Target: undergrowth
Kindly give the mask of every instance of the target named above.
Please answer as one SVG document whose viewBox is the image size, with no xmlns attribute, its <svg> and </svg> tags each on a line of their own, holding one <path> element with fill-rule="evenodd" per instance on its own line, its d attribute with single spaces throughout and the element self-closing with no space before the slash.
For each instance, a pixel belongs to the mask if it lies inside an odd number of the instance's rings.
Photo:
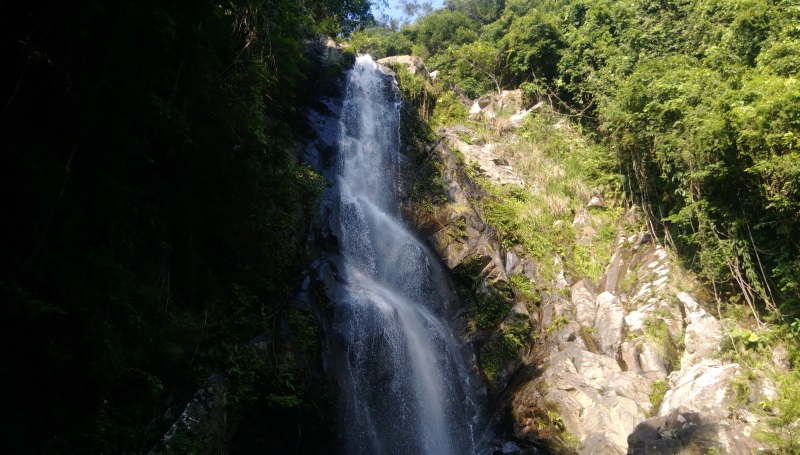
<svg viewBox="0 0 800 455">
<path fill-rule="evenodd" d="M 595 195 L 615 197 L 619 179 L 609 168 L 609 162 L 601 149 L 589 143 L 580 133 L 580 129 L 552 115 L 539 113 L 528 115 L 519 131 L 520 137 L 509 139 L 505 136 L 498 137 L 488 130 L 481 132 L 489 141 L 499 143 L 498 150 L 502 157 L 510 159 L 517 173 L 527 182 L 525 187 L 511 185 L 499 186 L 489 182 L 473 169 L 471 175 L 487 190 L 488 196 L 476 202 L 486 221 L 495 227 L 504 246 L 520 245 L 541 267 L 540 274 L 546 281 L 552 281 L 559 270 L 554 263 L 555 254 L 564 259 L 566 269 L 578 277 L 587 276 L 596 281 L 609 262 L 617 234 L 617 224 L 624 210 L 613 200 L 607 207 L 587 209 L 587 204 Z"/>
</svg>

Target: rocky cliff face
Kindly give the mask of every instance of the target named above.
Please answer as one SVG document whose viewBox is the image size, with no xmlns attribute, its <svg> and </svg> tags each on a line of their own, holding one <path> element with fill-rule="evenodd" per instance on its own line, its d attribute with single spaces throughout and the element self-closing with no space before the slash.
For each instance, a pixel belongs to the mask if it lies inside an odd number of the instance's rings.
<svg viewBox="0 0 800 455">
<path fill-rule="evenodd" d="M 521 248 L 505 249 L 496 236 L 497 230 L 484 220 L 475 202 L 488 195 L 465 169 L 470 167 L 494 184 L 524 186 L 524 180 L 514 171 L 513 164 L 492 150 L 498 144 L 464 141 L 464 136 L 475 132 L 461 126 L 438 131 L 443 141 L 427 144 L 430 153 L 443 164 L 442 175 L 447 187 L 446 200 L 425 210 L 410 203 L 412 218 L 446 265 L 458 275 L 467 264 L 480 281 L 465 304 L 468 308 L 481 300 L 475 296 L 507 288 L 505 313 L 492 328 L 476 326 L 467 307 L 464 340 L 475 345 L 479 367 L 489 389 L 495 423 L 520 442 L 546 440 L 559 452 L 574 450 L 581 454 L 719 453 L 750 453 L 762 447 L 752 436 L 759 419 L 737 412 L 735 382 L 741 366 L 717 359 L 726 334 L 713 309 L 693 294 L 694 282 L 672 260 L 667 250 L 653 241 L 649 233 L 620 232 L 612 257 L 598 283 L 584 277 L 575 282 L 562 269 L 548 285 L 542 287 L 541 265 L 527 257 Z M 514 283 L 508 277 L 522 275 L 533 288 L 533 296 Z M 761 380 L 757 394 L 769 398 L 775 386 Z M 511 333 L 520 337 L 508 356 L 508 344 L 501 343 Z M 592 199 L 585 210 L 603 210 L 604 201 Z M 584 223 L 585 211 L 577 212 L 574 225 Z M 557 267 L 564 261 L 554 252 L 552 259 Z M 513 332 L 522 321 L 525 333 Z M 508 453 L 523 449 L 506 447 Z"/>
</svg>

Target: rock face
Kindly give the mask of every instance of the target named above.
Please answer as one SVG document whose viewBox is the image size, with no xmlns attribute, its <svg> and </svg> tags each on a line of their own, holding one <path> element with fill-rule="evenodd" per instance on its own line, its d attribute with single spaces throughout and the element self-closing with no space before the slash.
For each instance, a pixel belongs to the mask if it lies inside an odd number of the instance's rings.
<svg viewBox="0 0 800 455">
<path fill-rule="evenodd" d="M 750 453 L 761 446 L 752 436 L 757 418 L 751 415 L 749 424 L 732 417 L 734 393 L 730 386 L 742 369 L 737 364 L 708 359 L 718 352 L 724 336 L 722 325 L 691 295 L 679 289 L 680 284 L 672 279 L 673 269 L 665 249 L 643 240 L 644 234 L 620 240 L 618 247 L 598 286 L 587 278 L 572 284 L 570 304 L 565 313 L 573 318 L 555 334 L 544 373 L 524 384 L 513 398 L 513 413 L 517 422 L 525 423 L 536 411 L 535 389 L 541 395 L 540 404 L 559 415 L 565 429 L 578 440 L 577 452 L 581 454 L 640 454 L 705 453 L 712 450 L 721 453 Z M 656 380 L 669 387 L 659 407 L 654 409 L 650 401 Z M 522 438 L 533 430 L 520 424 L 515 429 Z"/>
<path fill-rule="evenodd" d="M 377 62 L 385 66 L 388 66 L 394 64 L 399 64 L 405 66 L 411 74 L 415 74 L 419 73 L 425 77 L 430 77 L 429 72 L 422 59 L 417 56 L 403 55 L 401 56 L 393 56 L 380 59 Z"/>
<path fill-rule="evenodd" d="M 464 156 L 466 164 L 477 168 L 478 172 L 494 184 L 505 185 L 509 184 L 521 186 L 525 183 L 518 175 L 507 158 L 503 157 L 497 144 L 478 145 L 471 139 L 471 135 L 475 135 L 474 131 L 464 127 L 457 127 L 440 130 L 440 132 L 450 145 Z"/>
<path fill-rule="evenodd" d="M 511 285 L 515 302 L 495 333 L 486 333 L 468 342 L 492 343 L 500 333 L 521 318 L 539 329 L 537 346 L 519 348 L 517 362 L 508 362 L 495 386 L 492 412 L 496 425 L 504 426 L 520 444 L 552 435 L 554 427 L 567 433 L 563 450 L 571 446 L 582 455 L 593 454 L 750 453 L 761 446 L 751 436 L 756 418 L 734 418 L 731 384 L 742 370 L 738 364 L 713 360 L 725 338 L 723 325 L 704 303 L 686 291 L 692 288 L 679 274 L 666 249 L 654 243 L 649 232 L 618 237 L 617 246 L 603 275 L 595 282 L 585 277 L 575 281 L 563 269 L 561 258 L 554 254 L 555 279 L 532 300 Z M 509 277 L 521 274 L 532 283 L 541 283 L 537 265 L 518 247 L 504 248 L 471 202 L 485 195 L 462 168 L 470 165 L 493 184 L 526 186 L 496 144 L 485 144 L 472 129 L 460 126 L 439 130 L 445 141 L 433 150 L 444 164 L 443 176 L 447 186 L 447 202 L 435 208 L 425 223 L 417 223 L 446 265 L 453 270 L 470 258 L 477 260 L 479 277 L 486 283 L 510 283 Z M 489 120 L 512 113 L 520 119 L 525 115 L 520 92 L 505 91 L 478 98 L 470 110 L 470 119 Z M 597 235 L 590 223 L 591 212 L 608 207 L 602 195 L 595 195 L 583 209 L 575 210 L 573 225 L 578 243 Z M 514 445 L 500 445 L 496 453 L 519 453 Z M 763 397 L 774 395 L 774 386 L 763 386 Z M 786 364 L 778 352 L 775 365 Z M 626 217 L 631 220 L 639 216 L 632 211 Z"/>
<path fill-rule="evenodd" d="M 571 284 L 562 270 L 553 286 L 569 295 L 543 293 L 537 312 L 520 296 L 499 331 L 518 316 L 546 329 L 549 355 L 538 368 L 525 368 L 533 358 L 506 367 L 495 391 L 497 414 L 511 413 L 514 433 L 519 440 L 536 440 L 545 431 L 541 426 L 543 412 L 572 435 L 579 454 L 673 453 L 680 448 L 698 447 L 740 453 L 758 446 L 740 422 L 729 419 L 727 384 L 736 376 L 740 366 L 708 361 L 719 349 L 724 336 L 722 324 L 694 297 L 679 287 L 667 250 L 651 242 L 650 234 L 644 233 L 620 238 L 610 263 L 597 283 L 585 278 Z M 450 148 L 443 144 L 435 149 L 444 164 L 448 201 L 431 215 L 441 227 L 427 238 L 449 269 L 456 268 L 468 258 L 479 261 L 480 277 L 488 283 L 509 283 L 509 276 L 521 273 L 533 282 L 537 281 L 537 266 L 519 249 L 505 250 L 470 202 L 484 195 L 463 169 L 452 150 L 462 153 L 465 163 L 476 168 L 494 184 L 523 186 L 525 182 L 514 172 L 512 164 L 495 151 L 495 144 L 481 144 L 473 131 L 463 126 L 439 130 Z M 578 212 L 573 226 L 582 227 L 589 210 L 603 210 L 606 201 L 596 196 L 586 209 Z M 650 399 L 656 381 L 669 387 L 659 408 L 654 409 Z M 476 101 L 483 115 L 490 116 L 492 99 Z M 513 94 L 506 101 L 513 105 Z"/>
<path fill-rule="evenodd" d="M 203 435 L 203 453 L 213 453 L 223 448 L 229 430 L 226 418 L 228 414 L 224 402 L 224 397 L 226 389 L 226 382 L 222 374 L 216 373 L 210 376 L 202 387 L 196 391 L 193 397 L 169 429 L 147 455 L 153 455 L 170 451 L 172 441 L 179 433 Z"/>
<path fill-rule="evenodd" d="M 506 253 L 496 238 L 491 227 L 484 221 L 471 202 L 474 198 L 482 197 L 482 192 L 469 178 L 463 168 L 458 165 L 456 158 L 451 149 L 442 143 L 437 146 L 433 151 L 444 164 L 443 178 L 447 186 L 447 203 L 435 208 L 427 224 L 441 227 L 428 236 L 428 241 L 437 252 L 449 269 L 454 269 L 468 258 L 477 260 L 480 264 L 481 277 L 491 283 L 508 282 L 505 260 Z M 417 228 L 425 232 L 424 226 L 418 224 Z"/>
<path fill-rule="evenodd" d="M 730 388 L 730 384 L 742 370 L 738 364 L 724 364 L 717 360 L 705 359 L 698 363 L 674 372 L 669 377 L 670 388 L 664 398 L 657 417 L 643 421 L 629 437 L 629 453 L 636 454 L 662 453 L 667 448 L 674 449 L 673 453 L 692 450 L 702 453 L 710 451 L 732 454 L 750 454 L 762 445 L 750 436 L 755 428 L 750 423 L 730 418 L 734 394 Z"/>
<path fill-rule="evenodd" d="M 650 387 L 650 380 L 634 373 L 622 371 L 614 359 L 587 351 L 577 343 L 569 343 L 565 348 L 550 356 L 550 363 L 543 377 L 545 388 L 544 405 L 559 415 L 567 431 L 581 439 L 578 449 L 579 453 L 625 453 L 625 440 L 638 422 L 644 419 L 647 408 L 641 405 L 647 402 L 647 391 Z M 528 410 L 521 407 L 521 416 Z"/>
<path fill-rule="evenodd" d="M 497 144 L 489 144 L 479 145 L 476 133 L 471 129 L 463 127 L 443 128 L 439 132 L 452 147 L 463 155 L 466 164 L 474 167 L 491 182 L 498 185 L 515 185 L 522 186 L 526 183 L 518 175 L 507 158 L 503 157 Z"/>
</svg>

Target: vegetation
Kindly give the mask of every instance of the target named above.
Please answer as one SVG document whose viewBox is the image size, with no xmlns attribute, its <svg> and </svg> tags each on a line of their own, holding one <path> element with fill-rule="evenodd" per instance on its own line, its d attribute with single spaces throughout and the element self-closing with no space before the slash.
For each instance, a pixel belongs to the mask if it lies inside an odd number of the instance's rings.
<svg viewBox="0 0 800 455">
<path fill-rule="evenodd" d="M 621 214 L 621 208 L 615 207 L 586 211 L 586 205 L 594 194 L 603 194 L 611 187 L 609 183 L 615 180 L 600 156 L 602 150 L 587 143 L 578 132 L 556 127 L 557 118 L 543 113 L 528 115 L 519 131 L 522 139 L 515 142 L 494 138 L 504 144 L 502 153 L 515 163 L 515 169 L 527 182 L 527 188 L 512 186 L 496 186 L 477 177 L 490 196 L 477 202 L 486 221 L 495 226 L 505 246 L 521 245 L 540 265 L 539 275 L 548 281 L 552 280 L 558 272 L 554 259 L 554 252 L 564 259 L 566 269 L 577 276 L 588 276 L 597 281 L 610 259 L 617 233 L 617 221 Z M 583 220 L 577 224 L 573 222 L 576 218 Z"/>
<path fill-rule="evenodd" d="M 800 90 L 796 57 L 800 44 L 796 28 L 800 13 L 796 0 L 773 1 L 689 0 L 668 4 L 643 0 L 630 3 L 572 0 L 510 0 L 503 2 L 448 1 L 445 7 L 398 29 L 387 30 L 380 39 L 408 42 L 404 49 L 425 57 L 430 68 L 441 70 L 442 86 L 475 97 L 494 90 L 522 88 L 531 102 L 543 101 L 560 114 L 563 124 L 580 125 L 588 135 L 610 152 L 593 154 L 605 162 L 606 175 L 614 177 L 607 188 L 624 190 L 628 200 L 643 204 L 652 232 L 678 249 L 685 264 L 700 274 L 723 301 L 750 305 L 759 320 L 764 313 L 794 317 L 800 310 L 800 204 L 800 170 L 797 149 L 800 144 Z"/>
<path fill-rule="evenodd" d="M 528 104 L 542 103 L 518 131 L 523 142 L 507 149 L 532 187 L 521 189 L 490 187 L 479 209 L 508 245 L 521 245 L 553 275 L 552 252 L 564 257 L 566 270 L 596 279 L 606 261 L 620 208 L 588 212 L 585 233 L 569 227 L 580 209 L 596 194 L 617 195 L 644 208 L 647 228 L 662 242 L 674 246 L 684 264 L 699 274 L 725 310 L 750 328 L 730 333 L 730 355 L 747 362 L 765 358 L 762 351 L 783 342 L 794 369 L 800 357 L 797 322 L 800 317 L 800 33 L 798 0 L 701 0 L 616 2 L 609 0 L 453 0 L 411 24 L 370 27 L 369 1 L 290 0 L 179 3 L 148 0 L 114 5 L 82 0 L 68 8 L 20 2 L 3 8 L 5 38 L 0 44 L 11 79 L 0 92 L 0 187 L 7 233 L 0 263 L 0 328 L 7 346 L 5 385 L 14 392 L 2 412 L 2 443 L 7 452 L 144 452 L 168 424 L 160 419 L 166 403 L 182 403 L 211 371 L 231 370 L 234 389 L 248 390 L 253 373 L 284 372 L 278 359 L 255 361 L 239 347 L 251 337 L 286 323 L 305 353 L 316 350 L 309 316 L 282 308 L 300 266 L 309 216 L 324 182 L 289 154 L 306 128 L 296 111 L 309 84 L 303 41 L 319 35 L 350 37 L 351 49 L 381 55 L 411 53 L 425 57 L 430 68 L 442 70 L 435 87 L 400 75 L 402 89 L 435 126 L 451 125 L 467 117 L 460 99 L 520 87 Z M 498 326 L 509 289 L 494 289 L 476 296 L 469 313 L 477 330 Z M 441 170 L 420 145 L 411 160 L 424 167 L 430 185 L 411 189 L 413 199 L 443 201 Z M 304 409 L 303 394 L 268 391 L 252 401 Z M 273 380 L 275 390 L 302 390 L 303 378 Z M 776 419 L 796 418 L 796 405 L 780 400 Z M 791 371 L 776 376 L 791 398 Z M 655 321 L 650 335 L 663 340 L 663 327 Z M 785 434 L 784 446 L 795 451 L 797 437 Z M 413 140 L 423 145 L 433 139 L 428 131 Z M 526 293 L 525 282 L 512 283 Z"/>
<path fill-rule="evenodd" d="M 644 208 L 644 225 L 660 243 L 672 246 L 681 264 L 699 275 L 723 313 L 733 316 L 725 354 L 758 370 L 770 370 L 767 353 L 778 345 L 787 348 L 791 371 L 774 373 L 774 379 L 788 388 L 800 357 L 800 338 L 794 334 L 800 312 L 800 96 L 798 69 L 800 6 L 796 0 L 683 0 L 678 2 L 553 0 L 447 1 L 444 8 L 363 41 L 364 48 L 380 41 L 405 43 L 403 49 L 425 58 L 430 69 L 441 70 L 436 83 L 442 87 L 432 117 L 439 126 L 466 122 L 464 112 L 453 103 L 462 95 L 474 99 L 489 92 L 520 88 L 528 106 L 542 103 L 516 132 L 525 142 L 508 145 L 506 152 L 531 185 L 523 190 L 482 184 L 490 195 L 479 202 L 483 217 L 496 227 L 505 246 L 520 245 L 542 265 L 542 277 L 553 278 L 552 253 L 558 253 L 571 274 L 597 278 L 606 262 L 620 210 L 590 211 L 584 230 L 569 225 L 591 196 L 600 194 Z M 797 418 L 794 407 L 782 399 L 771 437 L 774 446 L 789 452 L 797 451 L 797 435 L 784 433 Z M 647 320 L 643 336 L 664 348 L 664 359 L 675 362 L 674 347 L 662 319 Z M 525 293 L 525 283 L 511 280 L 516 290 Z M 629 288 L 634 272 L 621 285 Z"/>
<path fill-rule="evenodd" d="M 459 294 L 468 301 L 468 314 L 471 330 L 489 332 L 496 328 L 507 314 L 511 305 L 509 301 L 513 296 L 509 287 L 503 283 L 485 286 L 481 277 L 481 270 L 484 265 L 479 257 L 472 257 L 466 259 L 453 270 Z"/>
<path fill-rule="evenodd" d="M 669 390 L 669 383 L 665 380 L 657 380 L 652 383 L 652 388 L 649 400 L 651 404 L 651 411 L 650 411 L 652 415 L 657 415 L 661 404 L 667 391 Z"/>
<path fill-rule="evenodd" d="M 5 244 L 0 255 L 0 323 L 5 348 L 4 385 L 11 393 L 2 410 L 0 445 L 7 453 L 144 453 L 172 422 L 162 417 L 168 406 L 174 416 L 211 372 L 228 370 L 231 380 L 229 395 L 233 408 L 286 422 L 274 427 L 277 443 L 301 451 L 320 443 L 295 429 L 305 416 L 307 372 L 290 371 L 277 359 L 256 359 L 243 343 L 264 330 L 272 334 L 302 265 L 304 236 L 324 181 L 290 155 L 297 134 L 306 128 L 295 110 L 308 79 L 304 40 L 319 35 L 346 32 L 369 19 L 369 2 L 235 0 L 228 2 L 74 2 L 67 7 L 37 1 L 3 5 L 4 38 L 0 44 L 9 81 L 0 90 L 0 193 L 4 208 Z"/>
</svg>

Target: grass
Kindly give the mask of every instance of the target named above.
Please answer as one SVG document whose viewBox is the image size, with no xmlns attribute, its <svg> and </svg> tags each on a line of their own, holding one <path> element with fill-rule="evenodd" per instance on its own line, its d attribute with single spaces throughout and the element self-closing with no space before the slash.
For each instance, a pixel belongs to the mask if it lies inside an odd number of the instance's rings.
<svg viewBox="0 0 800 455">
<path fill-rule="evenodd" d="M 515 294 L 519 293 L 528 301 L 534 304 L 538 304 L 541 300 L 540 296 L 537 294 L 533 284 L 529 278 L 523 274 L 515 274 L 510 276 L 509 277 Z"/>
<path fill-rule="evenodd" d="M 592 210 L 588 215 L 587 236 L 582 226 L 572 226 L 573 216 L 584 209 L 593 195 L 604 192 L 616 177 L 604 168 L 603 150 L 590 145 L 581 135 L 579 128 L 569 125 L 555 117 L 540 113 L 528 115 L 519 131 L 521 138 L 507 139 L 488 130 L 481 132 L 489 141 L 498 143 L 497 152 L 512 163 L 517 173 L 527 182 L 525 187 L 497 186 L 481 179 L 477 172 L 472 174 L 490 195 L 477 203 L 486 221 L 497 228 L 500 239 L 506 247 L 520 244 L 532 258 L 542 265 L 541 276 L 547 281 L 553 280 L 558 270 L 551 265 L 556 254 L 564 260 L 566 269 L 578 277 L 587 276 L 596 281 L 604 271 L 614 249 L 618 222 L 622 214 L 622 209 L 612 207 L 602 210 Z"/>
<path fill-rule="evenodd" d="M 665 380 L 657 380 L 652 383 L 652 387 L 651 392 L 649 398 L 651 405 L 651 415 L 657 415 L 658 411 L 666 393 L 669 389 L 669 383 Z"/>
</svg>

